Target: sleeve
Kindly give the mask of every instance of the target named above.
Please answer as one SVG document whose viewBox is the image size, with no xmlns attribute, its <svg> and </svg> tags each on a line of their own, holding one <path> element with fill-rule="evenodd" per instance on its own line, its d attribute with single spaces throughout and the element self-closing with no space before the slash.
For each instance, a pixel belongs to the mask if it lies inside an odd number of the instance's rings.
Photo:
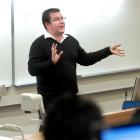
<svg viewBox="0 0 140 140">
<path fill-rule="evenodd" d="M 84 49 L 80 47 L 80 46 L 79 44 L 78 51 L 78 55 L 77 64 L 78 62 L 81 66 L 82 65 L 86 66 L 91 65 L 107 57 L 112 54 L 109 48 L 110 47 L 107 47 L 103 49 L 99 50 L 95 52 L 92 52 L 86 53 Z"/>
<path fill-rule="evenodd" d="M 47 74 L 47 72 L 51 71 L 55 66 L 51 60 L 51 59 L 46 60 L 44 56 L 44 52 L 43 51 L 39 45 L 39 43 L 34 42 L 31 47 L 30 50 L 29 54 L 28 69 L 29 73 L 33 76 L 39 76 L 37 75 Z"/>
</svg>

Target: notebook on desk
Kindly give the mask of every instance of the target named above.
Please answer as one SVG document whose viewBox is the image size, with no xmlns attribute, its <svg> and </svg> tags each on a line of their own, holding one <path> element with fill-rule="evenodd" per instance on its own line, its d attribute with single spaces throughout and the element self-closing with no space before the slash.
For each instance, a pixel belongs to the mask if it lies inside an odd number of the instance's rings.
<svg viewBox="0 0 140 140">
<path fill-rule="evenodd" d="M 117 126 L 113 126 L 108 128 L 101 129 L 99 132 L 99 140 L 140 140 L 140 123 L 135 123 L 131 124 L 125 124 Z"/>
</svg>

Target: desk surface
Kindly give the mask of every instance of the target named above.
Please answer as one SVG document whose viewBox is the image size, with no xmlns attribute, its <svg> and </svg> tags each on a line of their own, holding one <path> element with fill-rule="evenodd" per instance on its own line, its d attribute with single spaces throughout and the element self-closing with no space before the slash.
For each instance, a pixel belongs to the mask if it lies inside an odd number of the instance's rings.
<svg viewBox="0 0 140 140">
<path fill-rule="evenodd" d="M 106 123 L 109 124 L 113 125 L 121 123 L 129 122 L 132 116 L 136 109 L 134 108 L 132 109 L 128 109 L 117 112 L 108 113 L 104 114 L 104 118 Z"/>
</svg>

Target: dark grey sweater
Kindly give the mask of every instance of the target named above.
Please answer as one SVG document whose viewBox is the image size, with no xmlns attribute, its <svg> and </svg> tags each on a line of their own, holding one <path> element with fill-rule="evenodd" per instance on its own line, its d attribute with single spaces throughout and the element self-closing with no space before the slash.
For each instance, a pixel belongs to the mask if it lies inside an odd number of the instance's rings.
<svg viewBox="0 0 140 140">
<path fill-rule="evenodd" d="M 110 55 L 111 55 L 111 53 L 109 49 L 109 47 L 107 47 L 101 50 L 94 52 L 86 53 L 80 46 L 78 41 L 73 37 L 69 35 L 68 36 L 62 43 L 58 43 L 55 39 L 49 38 L 45 39 L 43 34 L 42 36 L 38 37 L 32 44 L 30 50 L 28 65 L 28 69 L 30 74 L 37 77 L 37 87 L 38 91 L 40 94 L 44 94 L 51 93 L 51 94 L 63 91 L 69 91 L 75 93 L 79 92 L 78 91 L 77 81 L 76 72 L 76 63 L 78 63 L 85 66 L 91 65 Z M 58 63 L 54 65 L 51 60 L 51 47 L 53 43 L 57 43 L 58 45 L 57 47 L 58 51 L 62 51 L 64 52 L 61 58 Z"/>
</svg>

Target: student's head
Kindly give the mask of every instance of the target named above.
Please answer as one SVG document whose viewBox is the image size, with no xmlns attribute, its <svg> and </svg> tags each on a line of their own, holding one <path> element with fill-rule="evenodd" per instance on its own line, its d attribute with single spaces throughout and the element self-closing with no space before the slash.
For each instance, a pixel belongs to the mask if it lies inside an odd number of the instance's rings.
<svg viewBox="0 0 140 140">
<path fill-rule="evenodd" d="M 45 10 L 42 15 L 42 22 L 45 28 L 50 34 L 55 35 L 59 35 L 60 33 L 60 35 L 64 33 L 65 27 L 64 17 L 62 15 L 59 9 L 57 8 L 52 8 Z"/>
<path fill-rule="evenodd" d="M 101 112 L 99 108 L 95 103 L 85 100 L 82 99 L 76 96 L 77 97 L 64 97 L 57 100 L 56 101 L 49 109 L 47 113 L 47 117 L 45 119 L 44 123 L 45 125 L 43 134 L 44 134 L 46 140 L 93 140 L 93 138 L 95 138 L 97 134 L 97 129 L 102 122 L 103 118 Z"/>
</svg>

